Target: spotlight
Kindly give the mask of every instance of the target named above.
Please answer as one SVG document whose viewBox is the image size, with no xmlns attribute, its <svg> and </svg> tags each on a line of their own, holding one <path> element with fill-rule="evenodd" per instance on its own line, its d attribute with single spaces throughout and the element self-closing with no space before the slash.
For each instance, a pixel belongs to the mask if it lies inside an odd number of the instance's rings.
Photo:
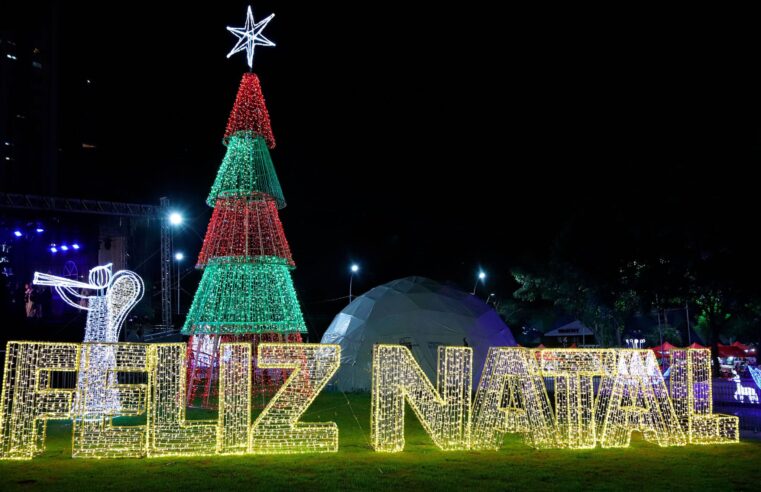
<svg viewBox="0 0 761 492">
<path fill-rule="evenodd" d="M 55 246 L 51 246 L 50 248 L 50 252 L 53 253 L 57 253 L 58 251 L 58 250 Z"/>
<path fill-rule="evenodd" d="M 172 212 L 169 216 L 169 220 L 170 224 L 175 225 L 179 225 L 183 222 L 183 218 L 181 214 L 177 212 Z"/>
<path fill-rule="evenodd" d="M 36 232 L 39 233 L 43 233 L 44 231 L 44 229 L 40 227 L 38 227 L 37 229 L 36 227 Z"/>
<path fill-rule="evenodd" d="M 17 237 L 21 237 L 23 235 L 21 231 L 17 230 L 15 230 L 13 234 Z"/>
<path fill-rule="evenodd" d="M 67 245 L 63 245 L 59 248 L 63 251 L 68 251 L 69 247 Z"/>
<path fill-rule="evenodd" d="M 78 250 L 80 249 L 80 245 L 79 247 L 78 243 L 74 243 L 73 245 L 72 243 L 72 247 L 74 250 Z"/>
</svg>

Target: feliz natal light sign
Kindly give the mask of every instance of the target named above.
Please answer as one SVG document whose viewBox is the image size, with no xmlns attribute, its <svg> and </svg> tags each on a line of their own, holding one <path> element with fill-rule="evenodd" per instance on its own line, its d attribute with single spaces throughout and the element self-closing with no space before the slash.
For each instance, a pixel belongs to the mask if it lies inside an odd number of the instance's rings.
<svg viewBox="0 0 761 492">
<path fill-rule="evenodd" d="M 185 414 L 186 368 L 184 344 L 8 342 L 4 369 L 0 412 L 0 459 L 30 459 L 44 450 L 47 420 L 72 419 L 72 456 L 79 458 L 104 458 L 337 452 L 339 430 L 334 422 L 307 423 L 299 420 L 340 366 L 340 345 L 263 343 L 257 348 L 260 367 L 292 370 L 289 377 L 262 412 L 251 422 L 251 343 L 221 344 L 219 411 L 216 420 L 187 420 Z M 371 423 L 371 441 L 375 452 L 396 452 L 404 450 L 404 408 L 407 401 L 437 447 L 443 450 L 498 450 L 506 433 L 521 433 L 527 446 L 542 449 L 561 448 L 628 447 L 633 430 L 642 432 L 645 439 L 664 447 L 691 444 L 722 444 L 738 442 L 739 418 L 712 413 L 710 350 L 672 350 L 670 388 L 665 384 L 652 351 L 620 349 L 531 349 L 495 346 L 489 351 L 478 387 L 472 400 L 472 349 L 467 347 L 439 347 L 436 388 L 430 382 L 406 346 L 376 345 L 373 351 Z M 118 410 L 111 413 L 90 412 L 94 405 L 73 405 L 105 393 L 97 384 L 77 384 L 75 388 L 57 388 L 52 385 L 54 373 L 79 371 L 86 377 L 89 360 L 111 351 L 115 373 L 145 373 L 144 384 L 120 384 L 117 378 L 99 378 L 118 399 Z M 144 425 L 115 425 L 114 417 L 145 416 Z M 543 379 L 554 380 L 554 411 Z M 597 391 L 593 380 L 601 378 Z"/>
</svg>

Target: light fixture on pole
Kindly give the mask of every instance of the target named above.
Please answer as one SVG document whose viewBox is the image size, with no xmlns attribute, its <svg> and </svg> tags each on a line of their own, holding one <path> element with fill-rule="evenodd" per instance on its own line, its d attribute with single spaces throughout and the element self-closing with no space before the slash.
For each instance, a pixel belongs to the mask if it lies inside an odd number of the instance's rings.
<svg viewBox="0 0 761 492">
<path fill-rule="evenodd" d="M 173 226 L 170 230 L 169 243 L 169 251 L 174 252 L 174 228 L 181 226 L 184 221 L 184 217 L 177 211 L 169 212 L 168 219 L 169 223 Z M 180 308 L 180 262 L 184 257 L 183 253 L 178 252 L 174 254 L 174 257 L 177 262 L 177 313 L 179 316 Z M 168 283 L 167 288 L 171 289 L 171 278 Z M 171 264 L 166 266 L 171 267 Z"/>
<path fill-rule="evenodd" d="M 171 225 L 175 225 L 176 226 L 182 224 L 183 220 L 184 220 L 182 215 L 177 212 L 173 212 L 169 214 L 169 221 Z"/>
<path fill-rule="evenodd" d="M 180 263 L 184 258 L 184 254 L 181 252 L 177 252 L 175 255 L 175 259 L 177 262 L 177 314 L 179 317 L 180 311 L 180 282 L 181 278 L 180 273 Z"/>
<path fill-rule="evenodd" d="M 352 301 L 352 292 L 353 278 L 355 274 L 359 271 L 359 266 L 356 264 L 352 264 L 350 268 L 350 272 L 349 295 L 349 303 L 353 302 Z"/>
<path fill-rule="evenodd" d="M 479 281 L 483 281 L 486 277 L 486 276 L 485 272 L 481 271 L 479 271 L 472 293 L 472 295 L 475 295 L 478 284 Z"/>
</svg>

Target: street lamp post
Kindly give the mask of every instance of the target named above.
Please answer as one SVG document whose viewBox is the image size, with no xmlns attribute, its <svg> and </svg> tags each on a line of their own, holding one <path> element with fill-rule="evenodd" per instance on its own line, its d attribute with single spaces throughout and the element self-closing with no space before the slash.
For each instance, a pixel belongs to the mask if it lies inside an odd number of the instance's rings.
<svg viewBox="0 0 761 492">
<path fill-rule="evenodd" d="M 352 301 L 352 292 L 353 278 L 355 274 L 359 271 L 359 266 L 356 264 L 352 264 L 350 268 L 350 272 L 349 293 L 349 303 L 353 302 Z"/>
<path fill-rule="evenodd" d="M 177 211 L 171 211 L 168 216 L 168 223 L 172 226 L 170 230 L 169 249 L 177 262 L 177 314 L 179 317 L 180 309 L 180 261 L 184 258 L 184 254 L 180 252 L 174 253 L 174 229 L 180 227 L 184 221 L 183 215 Z M 171 280 L 170 278 L 168 288 L 171 288 Z M 169 277 L 171 277 L 171 270 L 169 270 Z M 168 294 L 170 298 L 172 294 Z M 171 306 L 171 302 L 167 303 Z M 169 260 L 167 257 L 167 263 Z"/>
<path fill-rule="evenodd" d="M 480 271 L 476 279 L 472 293 L 472 295 L 475 295 L 478 284 L 479 281 L 483 281 L 484 280 L 486 276 L 485 272 L 481 271 Z"/>
<path fill-rule="evenodd" d="M 184 255 L 182 252 L 178 252 L 174 255 L 177 262 L 177 315 L 180 316 L 180 282 L 181 278 L 180 271 L 180 262 L 184 259 Z"/>
</svg>

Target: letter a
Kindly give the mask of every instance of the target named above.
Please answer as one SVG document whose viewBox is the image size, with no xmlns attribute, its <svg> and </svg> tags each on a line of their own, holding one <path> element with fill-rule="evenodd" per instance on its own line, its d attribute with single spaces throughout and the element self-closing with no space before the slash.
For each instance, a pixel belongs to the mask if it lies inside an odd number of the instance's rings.
<svg viewBox="0 0 761 492">
<path fill-rule="evenodd" d="M 665 446 L 684 445 L 686 441 L 652 351 L 619 349 L 617 353 L 617 371 L 615 376 L 604 378 L 598 393 L 597 410 L 598 419 L 602 417 L 599 437 L 602 447 L 629 447 L 632 431 L 642 431 L 646 440 Z"/>
<path fill-rule="evenodd" d="M 489 351 L 477 392 L 474 407 L 474 416 L 471 443 L 472 449 L 497 450 L 501 447 L 505 432 L 523 432 L 525 444 L 535 448 L 552 448 L 557 446 L 557 440 L 553 413 L 543 380 L 533 352 L 523 348 L 501 347 L 492 347 Z"/>
</svg>

